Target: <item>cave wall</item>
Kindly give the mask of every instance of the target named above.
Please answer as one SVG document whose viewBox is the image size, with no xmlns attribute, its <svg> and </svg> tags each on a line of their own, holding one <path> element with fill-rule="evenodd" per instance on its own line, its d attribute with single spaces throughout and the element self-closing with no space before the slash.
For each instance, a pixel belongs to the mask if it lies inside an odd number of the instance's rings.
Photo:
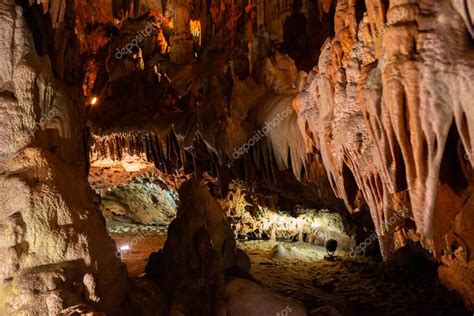
<svg viewBox="0 0 474 316">
<path fill-rule="evenodd" d="M 82 103 L 80 80 L 76 77 L 79 58 L 78 42 L 74 32 L 74 12 L 71 1 L 55 1 L 20 5 L 12 0 L 2 0 L 0 4 L 1 45 L 0 106 L 0 227 L 0 315 L 49 314 L 100 311 L 116 314 L 124 298 L 126 282 L 126 270 L 115 254 L 115 244 L 106 232 L 104 220 L 92 198 L 93 194 L 87 181 L 86 157 L 83 139 Z"/>
<path fill-rule="evenodd" d="M 336 36 L 328 40 L 322 51 L 317 68 L 309 73 L 305 88 L 292 103 L 297 112 L 301 131 L 322 156 L 329 180 L 337 196 L 343 199 L 348 209 L 357 213 L 365 203 L 369 208 L 375 225 L 383 255 L 387 258 L 408 239 L 418 241 L 442 263 L 439 274 L 444 283 L 461 294 L 470 308 L 474 308 L 474 264 L 470 256 L 474 243 L 472 232 L 468 228 L 473 221 L 472 186 L 472 167 L 474 162 L 471 158 L 474 117 L 472 102 L 472 86 L 474 82 L 474 47 L 471 33 L 472 25 L 465 17 L 472 16 L 472 8 L 457 1 L 389 1 L 365 1 L 368 12 L 357 12 L 357 1 L 338 1 L 335 18 Z"/>
<path fill-rule="evenodd" d="M 338 241 L 338 249 L 342 251 L 349 251 L 356 246 L 356 225 L 340 213 L 323 209 L 312 209 L 299 204 L 292 205 L 278 194 L 252 192 L 243 182 L 232 181 L 226 196 L 218 200 L 237 238 L 250 239 L 260 238 L 281 239 L 306 242 L 324 247 L 327 240 L 334 239 Z"/>
<path fill-rule="evenodd" d="M 109 187 L 101 196 L 101 209 L 102 213 L 106 219 L 115 221 L 149 225 L 168 226 L 176 216 L 176 211 L 178 200 L 177 192 L 172 187 L 168 187 L 163 180 L 152 174 L 146 174 L 135 178 L 127 184 L 121 184 Z"/>
</svg>

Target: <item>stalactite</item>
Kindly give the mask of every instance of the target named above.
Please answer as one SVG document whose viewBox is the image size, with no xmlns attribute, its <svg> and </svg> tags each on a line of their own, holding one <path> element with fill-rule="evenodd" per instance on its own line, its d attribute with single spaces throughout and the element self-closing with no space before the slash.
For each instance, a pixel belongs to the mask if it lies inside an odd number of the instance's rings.
<svg viewBox="0 0 474 316">
<path fill-rule="evenodd" d="M 336 195 L 344 199 L 348 208 L 355 213 L 366 203 L 370 210 L 384 257 L 388 258 L 410 235 L 421 242 L 433 255 L 445 263 L 440 270 L 444 282 L 462 293 L 468 305 L 474 306 L 472 280 L 473 262 L 463 262 L 463 253 L 469 252 L 474 240 L 466 231 L 467 226 L 461 222 L 472 208 L 472 186 L 467 179 L 472 178 L 472 136 L 474 132 L 474 112 L 469 105 L 468 86 L 474 82 L 472 51 L 469 32 L 471 27 L 465 23 L 466 13 L 450 3 L 427 0 L 414 2 L 406 1 L 390 2 L 390 7 L 385 7 L 387 1 L 366 1 L 367 13 L 361 20 L 355 19 L 357 8 L 352 1 L 338 1 L 335 22 L 336 36 L 323 47 L 317 72 L 308 75 L 308 82 L 295 102 L 300 128 L 311 145 L 306 147 L 308 151 L 319 151 Z M 454 234 L 463 235 L 464 242 L 454 252 L 446 242 Z M 403 223 L 412 221 L 417 230 L 411 232 Z M 457 285 L 447 280 L 451 277 L 458 278 Z M 405 229 L 396 232 L 397 226 Z"/>
</svg>

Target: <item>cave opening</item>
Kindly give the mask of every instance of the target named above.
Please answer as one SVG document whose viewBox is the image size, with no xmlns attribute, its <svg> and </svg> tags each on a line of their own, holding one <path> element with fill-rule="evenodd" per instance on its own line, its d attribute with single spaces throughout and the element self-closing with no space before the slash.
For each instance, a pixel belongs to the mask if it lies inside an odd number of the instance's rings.
<svg viewBox="0 0 474 316">
<path fill-rule="evenodd" d="M 474 264 L 470 255 L 474 239 L 474 201 L 472 197 L 473 153 L 469 147 L 474 117 L 471 108 L 474 74 L 471 7 L 463 2 L 362 0 L 156 0 L 70 0 L 32 1 L 2 0 L 0 10 L 2 71 L 0 75 L 0 258 L 0 315 L 171 315 L 175 316 L 346 315 L 471 315 L 474 308 Z M 439 162 L 439 169 L 415 165 L 414 156 Z M 406 173 L 419 167 L 430 172 L 427 180 Z M 417 143 L 418 123 L 425 138 L 435 141 Z M 445 140 L 440 137 L 445 122 L 451 122 Z M 447 70 L 445 77 L 432 74 L 437 68 Z"/>
</svg>

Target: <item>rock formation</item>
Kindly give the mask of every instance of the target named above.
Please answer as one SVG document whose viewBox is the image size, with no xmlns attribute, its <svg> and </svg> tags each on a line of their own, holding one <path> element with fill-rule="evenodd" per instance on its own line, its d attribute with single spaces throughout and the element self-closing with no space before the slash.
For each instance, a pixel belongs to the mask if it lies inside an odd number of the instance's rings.
<svg viewBox="0 0 474 316">
<path fill-rule="evenodd" d="M 419 243 L 440 263 L 439 276 L 446 286 L 460 293 L 469 309 L 474 309 L 473 211 L 474 201 L 472 196 L 474 113 L 472 88 L 474 81 L 474 7 L 471 0 L 402 0 L 236 1 L 139 1 L 135 0 L 65 1 L 22 1 L 4 0 L 0 3 L 1 39 L 0 105 L 3 118 L 0 123 L 0 255 L 0 293 L 0 313 L 58 313 L 67 308 L 115 313 L 124 299 L 125 279 L 123 267 L 114 254 L 114 244 L 105 232 L 104 223 L 86 179 L 91 159 L 91 176 L 108 174 L 95 168 L 120 168 L 120 172 L 101 182 L 128 181 L 136 174 L 155 169 L 167 174 L 178 173 L 175 188 L 191 174 L 212 179 L 217 195 L 226 196 L 232 179 L 241 179 L 256 188 L 351 214 L 354 220 L 367 231 L 373 227 L 385 260 L 410 241 Z M 162 270 L 177 265 L 169 276 L 194 278 L 181 259 L 189 257 L 220 276 L 237 261 L 233 235 L 216 201 L 194 182 L 187 182 L 181 190 L 197 200 L 182 200 L 177 220 L 170 225 L 168 246 L 164 248 Z M 167 290 L 181 289 L 182 283 L 161 280 Z M 200 263 L 205 254 L 215 254 L 215 262 Z M 220 279 L 214 279 L 215 286 L 225 289 Z M 155 220 L 138 216 L 139 222 Z"/>
<path fill-rule="evenodd" d="M 278 183 L 281 170 L 291 169 L 295 177 L 301 181 L 312 180 L 318 188 L 330 186 L 352 214 L 370 212 L 383 255 L 386 259 L 407 240 L 418 241 L 441 262 L 440 275 L 450 286 L 462 293 L 468 305 L 472 306 L 472 262 L 469 256 L 473 241 L 469 233 L 471 202 L 472 153 L 471 146 L 473 113 L 469 105 L 471 93 L 469 87 L 473 83 L 472 10 L 471 5 L 461 1 L 436 2 L 431 0 L 409 1 L 346 1 L 337 1 L 336 7 L 330 2 L 318 2 L 318 9 L 306 8 L 302 12 L 319 12 L 320 22 L 329 11 L 334 10 L 334 37 L 328 38 L 322 47 L 317 66 L 308 73 L 298 73 L 290 58 L 278 53 L 257 62 L 248 57 L 250 72 L 243 70 L 245 55 L 213 59 L 213 68 L 206 67 L 205 57 L 200 75 L 194 120 L 190 128 L 175 132 L 179 150 L 174 150 L 181 158 L 183 148 L 191 148 L 198 134 L 212 163 L 210 167 L 222 181 L 229 173 L 222 166 L 232 165 L 230 173 L 252 181 L 259 177 Z M 186 89 L 179 81 L 171 83 L 181 97 L 193 91 L 191 79 Z M 146 141 L 142 146 L 141 152 L 154 153 L 153 141 Z M 287 109 L 289 114 L 278 120 L 278 129 L 267 125 Z M 285 2 L 274 6 L 271 10 L 286 10 Z M 176 117 L 167 125 L 176 127 Z M 265 126 L 265 138 L 258 136 Z M 186 73 L 196 73 L 187 67 Z M 117 147 L 108 144 L 104 149 Z M 267 18 L 272 14 L 266 11 Z"/>
<path fill-rule="evenodd" d="M 102 212 L 107 219 L 126 222 L 149 225 L 169 225 L 172 220 L 176 217 L 177 197 L 177 193 L 158 178 L 151 176 L 142 176 L 135 178 L 127 184 L 110 187 L 101 196 L 101 206 Z"/>
<path fill-rule="evenodd" d="M 205 229 L 209 235 L 215 249 L 221 253 L 225 271 L 233 266 L 235 259 L 235 242 L 232 232 L 222 209 L 206 188 L 199 184 L 198 180 L 192 179 L 184 183 L 181 187 L 179 191 L 180 202 L 177 213 L 177 217 L 171 224 L 169 229 L 167 242 L 163 250 L 163 256 L 174 262 L 177 256 L 182 255 L 191 258 L 195 240 L 194 235 L 201 229 Z M 166 288 L 174 287 L 175 283 L 171 273 L 164 273 L 164 271 L 172 271 L 177 263 L 167 265 L 165 261 L 162 268 L 164 269 L 161 275 L 169 279 L 169 283 L 163 282 Z M 182 244 L 182 247 L 176 247 L 176 244 Z M 178 254 L 182 251 L 190 253 Z M 184 260 L 180 265 L 186 264 Z M 181 275 L 179 273 L 174 276 Z"/>
<path fill-rule="evenodd" d="M 263 289 L 258 285 L 250 281 L 236 278 L 237 279 L 232 279 L 227 283 L 226 288 L 227 312 L 232 315 L 238 315 L 238 314 L 251 316 L 264 315 L 283 315 L 288 314 L 300 316 L 304 316 L 307 315 L 306 311 L 298 304 L 292 301 L 271 293 Z"/>
<path fill-rule="evenodd" d="M 72 10 L 65 2 L 55 1 L 50 6 L 34 4 L 30 7 L 17 5 L 12 1 L 7 0 L 0 3 L 1 32 L 3 45 L 1 51 L 2 60 L 0 81 L 2 117 L 0 131 L 0 254 L 0 315 L 60 314 L 63 310 L 74 311 L 105 311 L 113 314 L 118 311 L 125 295 L 126 271 L 123 265 L 114 255 L 115 245 L 106 232 L 104 220 L 98 208 L 93 204 L 92 195 L 86 176 L 81 114 L 78 110 L 79 91 L 63 80 L 74 79 L 74 46 L 69 45 L 77 41 L 65 25 L 72 23 L 70 14 Z M 56 36 L 46 33 L 46 25 L 50 26 Z M 46 16 L 42 12 L 50 12 L 51 20 Z M 41 46 L 49 42 L 53 47 Z"/>
<path fill-rule="evenodd" d="M 420 1 L 416 3 L 392 0 L 389 7 L 384 7 L 381 2 L 371 1 L 367 3 L 367 12 L 360 21 L 355 20 L 357 13 L 353 1 L 339 1 L 335 21 L 336 35 L 323 49 L 317 69 L 308 75 L 307 85 L 294 103 L 301 126 L 321 153 L 328 175 L 336 194 L 344 200 L 349 210 L 358 211 L 363 203 L 369 205 L 383 253 L 386 258 L 407 239 L 418 240 L 441 261 L 440 276 L 450 287 L 458 290 L 472 308 L 473 301 L 472 274 L 473 264 L 468 255 L 474 241 L 466 228 L 470 221 L 472 161 L 464 158 L 470 156 L 473 118 L 468 88 L 474 80 L 472 39 L 462 18 L 449 2 Z"/>
<path fill-rule="evenodd" d="M 207 190 L 193 178 L 183 184 L 179 191 L 180 201 L 177 218 L 170 224 L 166 242 L 162 250 L 152 254 L 146 269 L 148 276 L 158 281 L 169 295 L 170 315 L 226 315 L 226 313 L 248 315 L 260 315 L 279 312 L 287 308 L 293 310 L 295 315 L 306 315 L 304 309 L 296 303 L 266 291 L 254 282 L 237 278 L 228 278 L 230 271 L 236 269 L 244 273 L 249 273 L 248 255 L 236 248 L 234 237 L 224 212 L 216 201 Z M 257 304 L 260 300 L 265 303 Z"/>
<path fill-rule="evenodd" d="M 280 239 L 293 240 L 312 243 L 323 247 L 326 241 L 333 238 L 339 240 L 340 248 L 348 252 L 356 245 L 356 230 L 355 225 L 336 212 L 325 210 L 306 209 L 298 205 L 289 211 L 281 211 L 281 197 L 277 194 L 269 195 L 253 194 L 242 183 L 232 182 L 229 186 L 229 190 L 226 196 L 219 201 L 227 216 L 236 237 L 255 239 Z"/>
</svg>

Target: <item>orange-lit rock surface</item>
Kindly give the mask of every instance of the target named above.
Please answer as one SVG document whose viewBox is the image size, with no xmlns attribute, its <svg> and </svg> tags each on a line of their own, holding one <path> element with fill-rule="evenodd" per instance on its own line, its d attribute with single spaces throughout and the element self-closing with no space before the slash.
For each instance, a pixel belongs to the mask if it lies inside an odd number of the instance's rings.
<svg viewBox="0 0 474 316">
<path fill-rule="evenodd" d="M 441 262 L 440 274 L 447 283 L 450 276 L 459 281 L 449 281 L 449 285 L 462 293 L 468 305 L 472 305 L 472 264 L 469 254 L 474 241 L 468 228 L 472 211 L 471 182 L 473 161 L 471 140 L 473 131 L 472 92 L 469 88 L 474 80 L 471 12 L 472 8 L 461 1 L 438 2 L 429 0 L 411 1 L 338 1 L 334 9 L 334 37 L 328 38 L 322 47 L 317 65 L 308 73 L 298 72 L 291 60 L 279 53 L 248 66 L 251 72 L 242 71 L 240 61 L 213 58 L 213 67 L 168 69 L 177 74 L 171 84 L 181 94 L 175 99 L 177 103 L 195 88 L 194 82 L 204 91 L 194 104 L 193 112 L 186 112 L 187 104 L 179 105 L 189 117 L 197 113 L 191 129 L 175 129 L 180 150 L 190 147 L 196 134 L 202 138 L 214 162 L 228 166 L 234 152 L 244 146 L 251 148 L 244 157 L 246 179 L 257 173 L 252 168 L 262 171 L 266 179 L 275 179 L 280 170 L 291 169 L 297 179 L 313 179 L 321 187 L 330 185 L 336 196 L 343 200 L 348 210 L 355 214 L 369 211 L 377 233 L 383 255 L 386 259 L 408 239 L 419 241 Z M 248 146 L 248 142 L 258 130 L 290 106 L 288 115 L 260 141 Z M 103 149 L 119 147 L 104 143 L 112 134 L 97 138 Z M 331 6 L 326 2 L 318 2 L 320 13 L 331 11 Z M 182 73 L 200 73 L 199 79 L 183 80 Z M 267 17 L 286 8 L 284 4 L 266 11 Z M 246 62 L 255 63 L 249 54 Z M 203 56 L 203 66 L 210 60 Z"/>
<path fill-rule="evenodd" d="M 367 1 L 368 14 L 355 24 L 351 1 L 339 1 L 336 16 L 336 35 L 323 49 L 317 70 L 309 74 L 306 87 L 295 102 L 301 127 L 305 126 L 315 147 L 320 151 L 330 180 L 337 195 L 344 199 L 348 208 L 356 213 L 365 202 L 369 206 L 384 256 L 388 257 L 408 239 L 418 240 L 441 261 L 440 276 L 447 285 L 462 294 L 471 309 L 474 297 L 473 278 L 473 263 L 468 255 L 474 245 L 474 239 L 468 227 L 472 221 L 472 164 L 471 153 L 473 129 L 472 85 L 474 81 L 474 50 L 471 37 L 462 16 L 456 12 L 450 2 L 422 1 L 391 1 L 388 8 L 378 1 Z M 406 211 L 406 216 L 395 215 Z"/>
<path fill-rule="evenodd" d="M 38 1 L 22 6 L 9 0 L 1 2 L 2 35 L 0 85 L 1 92 L 0 155 L 3 206 L 1 250 L 7 259 L 0 266 L 7 299 L 0 303 L 9 314 L 21 309 L 24 304 L 37 304 L 42 311 L 53 313 L 82 302 L 105 311 L 116 311 L 124 296 L 124 270 L 112 253 L 113 242 L 106 236 L 102 218 L 92 200 L 92 193 L 86 182 L 87 157 L 91 158 L 92 178 L 109 177 L 104 183 L 129 179 L 129 174 L 155 168 L 165 173 L 208 174 L 215 179 L 218 193 L 225 193 L 232 179 L 238 178 L 265 189 L 276 191 L 353 214 L 354 218 L 370 215 L 385 260 L 410 240 L 418 242 L 440 262 L 439 275 L 444 284 L 461 294 L 469 309 L 474 309 L 473 213 L 474 203 L 472 194 L 474 114 L 472 87 L 474 83 L 473 1 L 397 0 L 281 1 L 162 1 L 75 1 Z M 29 287 L 15 293 L 20 284 L 30 285 L 40 274 L 39 289 Z M 120 169 L 119 174 L 100 170 L 105 162 Z M 200 20 L 200 33 L 191 33 L 189 22 Z M 115 280 L 114 293 L 103 290 Z M 59 285 L 53 282 L 59 274 L 65 281 Z M 371 229 L 362 219 L 358 225 Z M 26 301 L 18 301 L 24 290 Z"/>
</svg>

